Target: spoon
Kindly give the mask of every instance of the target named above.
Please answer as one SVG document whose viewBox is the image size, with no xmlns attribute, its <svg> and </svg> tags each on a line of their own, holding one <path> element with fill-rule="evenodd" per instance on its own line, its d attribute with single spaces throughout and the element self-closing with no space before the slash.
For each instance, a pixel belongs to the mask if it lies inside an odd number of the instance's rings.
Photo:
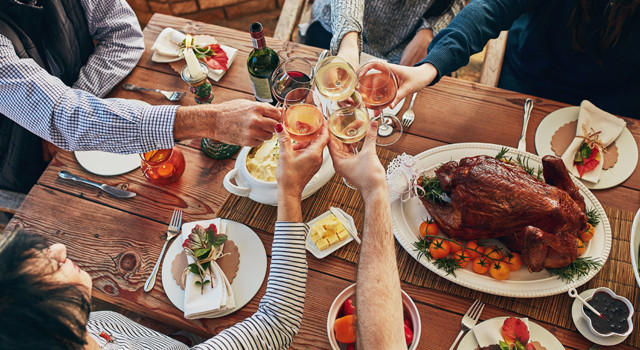
<svg viewBox="0 0 640 350">
<path fill-rule="evenodd" d="M 577 298 L 582 304 L 586 306 L 593 312 L 600 317 L 604 316 L 599 312 L 581 297 L 579 296 L 577 291 L 575 288 L 571 288 L 568 292 L 569 296 L 573 298 Z"/>
<path fill-rule="evenodd" d="M 524 104 L 524 109 L 523 124 L 521 136 L 518 145 L 517 149 L 522 151 L 526 151 L 526 133 L 531 112 L 533 107 L 533 103 L 532 99 L 528 98 L 527 98 Z"/>
</svg>

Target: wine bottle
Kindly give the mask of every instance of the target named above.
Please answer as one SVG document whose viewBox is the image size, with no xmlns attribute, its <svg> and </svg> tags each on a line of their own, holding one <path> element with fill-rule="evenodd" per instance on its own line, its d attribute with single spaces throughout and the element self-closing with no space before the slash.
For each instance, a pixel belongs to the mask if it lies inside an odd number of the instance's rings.
<svg viewBox="0 0 640 350">
<path fill-rule="evenodd" d="M 255 98 L 257 101 L 275 103 L 275 99 L 273 98 L 269 82 L 272 73 L 279 66 L 279 57 L 274 50 L 266 46 L 266 41 L 264 37 L 262 23 L 256 22 L 250 25 L 250 32 L 252 39 L 254 50 L 251 51 L 248 57 L 247 64 Z"/>
</svg>

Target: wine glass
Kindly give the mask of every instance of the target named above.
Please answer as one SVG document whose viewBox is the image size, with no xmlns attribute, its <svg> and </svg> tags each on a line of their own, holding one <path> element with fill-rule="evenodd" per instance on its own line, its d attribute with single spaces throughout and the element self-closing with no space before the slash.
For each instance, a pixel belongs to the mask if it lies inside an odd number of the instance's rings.
<svg viewBox="0 0 640 350">
<path fill-rule="evenodd" d="M 345 100 L 351 96 L 355 89 L 357 81 L 355 71 L 347 61 L 337 56 L 329 56 L 318 63 L 316 72 L 315 83 L 319 93 L 323 96 L 332 101 L 341 101 Z"/>
<path fill-rule="evenodd" d="M 301 57 L 294 57 L 286 60 L 278 66 L 271 75 L 270 82 L 272 93 L 278 102 L 276 107 L 282 106 L 285 98 L 290 91 L 299 88 L 310 88 L 313 74 L 313 67 L 309 61 Z"/>
<path fill-rule="evenodd" d="M 370 123 L 368 113 L 363 106 L 361 95 L 355 90 L 350 98 L 338 104 L 341 106 L 331 113 L 328 119 L 328 127 L 330 131 L 343 145 L 345 149 L 351 151 L 354 155 L 358 153 L 357 143 L 365 137 Z M 343 181 L 348 188 L 356 189 L 351 185 L 343 177 Z"/>
<path fill-rule="evenodd" d="M 323 114 L 319 108 L 320 102 L 320 97 L 318 93 L 308 88 L 298 88 L 290 91 L 286 96 L 283 103 L 285 109 L 283 119 L 283 124 L 289 133 L 292 140 L 299 142 L 305 142 L 310 141 L 315 138 L 320 131 L 324 120 Z"/>
<path fill-rule="evenodd" d="M 396 96 L 398 87 L 396 77 L 385 63 L 378 61 L 370 61 L 361 66 L 357 74 L 358 83 L 356 89 L 361 94 L 364 105 L 369 109 L 373 110 L 375 117 L 370 120 L 379 122 L 377 145 L 382 146 L 387 146 L 396 142 L 402 134 L 403 128 L 398 118 L 394 115 L 384 113 L 383 109 L 387 107 L 392 103 Z"/>
</svg>

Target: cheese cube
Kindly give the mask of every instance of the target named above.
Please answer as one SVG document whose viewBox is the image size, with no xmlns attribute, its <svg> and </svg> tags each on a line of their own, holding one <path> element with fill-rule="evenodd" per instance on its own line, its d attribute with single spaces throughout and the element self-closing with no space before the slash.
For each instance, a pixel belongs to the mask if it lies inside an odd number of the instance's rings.
<svg viewBox="0 0 640 350">
<path fill-rule="evenodd" d="M 327 241 L 328 240 L 323 238 L 321 239 L 320 239 L 316 242 L 315 243 L 319 250 L 324 250 L 329 247 L 329 242 Z"/>
<path fill-rule="evenodd" d="M 334 232 L 333 234 L 331 234 L 326 237 L 330 245 L 332 245 L 339 242 L 340 239 L 338 237 Z"/>
<path fill-rule="evenodd" d="M 338 238 L 342 241 L 343 240 L 349 237 L 349 234 L 344 227 L 341 226 L 338 232 L 337 233 Z"/>
<path fill-rule="evenodd" d="M 311 239 L 314 243 L 323 237 L 323 234 L 319 232 L 318 227 L 314 226 L 313 226 L 310 231 L 309 235 Z"/>
</svg>

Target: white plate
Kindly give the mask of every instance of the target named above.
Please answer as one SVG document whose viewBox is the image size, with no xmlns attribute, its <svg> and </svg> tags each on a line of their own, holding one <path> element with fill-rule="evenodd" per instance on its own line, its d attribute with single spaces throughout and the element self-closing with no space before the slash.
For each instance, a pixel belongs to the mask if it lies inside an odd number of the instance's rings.
<svg viewBox="0 0 640 350">
<path fill-rule="evenodd" d="M 74 154 L 79 164 L 87 171 L 94 174 L 104 176 L 111 176 L 120 175 L 140 168 L 141 164 L 141 158 L 139 154 L 117 154 L 99 151 L 75 151 Z"/>
<path fill-rule="evenodd" d="M 262 285 L 266 274 L 267 266 L 266 252 L 262 242 L 258 236 L 252 229 L 245 225 L 231 220 L 223 219 L 227 224 L 226 233 L 238 248 L 240 255 L 239 269 L 231 285 L 235 296 L 236 308 L 230 310 L 215 317 L 222 317 L 232 313 L 245 306 L 257 293 Z M 162 284 L 169 299 L 179 310 L 184 311 L 184 292 L 178 285 L 174 279 L 171 269 L 174 259 L 182 250 L 182 243 L 179 237 L 172 242 L 165 255 L 162 268 Z M 197 224 L 204 226 L 214 221 L 207 220 L 183 224 L 182 229 L 190 231 Z"/>
<path fill-rule="evenodd" d="M 346 239 L 328 247 L 327 249 L 323 250 L 319 250 L 315 244 L 311 239 L 309 234 L 307 232 L 306 245 L 306 249 L 313 254 L 316 258 L 320 259 L 324 258 L 332 253 L 338 249 L 353 241 L 353 238 L 350 234 Z M 307 223 L 308 227 L 311 228 L 316 222 L 325 218 L 331 215 L 331 211 L 327 211 Z M 339 211 L 349 220 L 350 225 L 354 232 L 357 232 L 357 229 L 353 220 L 354 219 L 340 208 L 335 208 Z"/>
<path fill-rule="evenodd" d="M 598 183 L 593 183 L 580 180 L 588 189 L 604 189 L 613 187 L 625 181 L 633 173 L 638 161 L 638 151 L 636 143 L 630 131 L 625 127 L 616 141 L 619 154 L 618 160 L 614 167 L 602 171 Z M 542 157 L 546 155 L 555 155 L 551 148 L 551 139 L 555 133 L 559 128 L 567 123 L 578 119 L 578 115 L 580 107 L 574 106 L 556 110 L 545 117 L 539 125 L 536 131 L 535 138 L 535 145 L 537 153 Z"/>
<path fill-rule="evenodd" d="M 583 316 L 581 311 L 582 303 L 576 298 L 572 305 L 572 317 L 577 329 L 585 338 L 594 343 L 605 346 L 611 346 L 616 345 L 624 341 L 629 336 L 622 336 L 614 334 L 608 337 L 601 337 L 591 332 L 587 323 L 588 322 Z M 595 289 L 588 289 L 579 294 L 583 299 L 587 299 L 591 297 Z"/>
<path fill-rule="evenodd" d="M 544 328 L 528 319 L 530 336 L 530 341 L 538 341 L 543 346 L 550 350 L 564 349 L 564 347 L 553 334 Z M 461 340 L 457 348 L 459 350 L 475 350 L 479 346 L 473 333 L 474 332 L 468 332 Z M 505 322 L 503 321 L 509 317 L 497 317 L 486 320 L 475 327 L 477 327 L 481 325 L 494 327 L 499 330 Z M 499 340 L 495 341 L 497 345 Z"/>
<path fill-rule="evenodd" d="M 640 286 L 640 273 L 638 270 L 639 266 L 639 262 L 638 260 L 640 252 L 640 208 L 635 216 L 632 226 L 631 232 L 630 243 L 630 250 L 632 266 L 634 273 L 638 286 Z"/>
<path fill-rule="evenodd" d="M 429 216 L 420 199 L 414 197 L 403 204 L 399 199 L 391 203 L 394 234 L 396 238 L 406 251 L 427 268 L 446 279 L 465 287 L 490 294 L 522 298 L 539 297 L 560 294 L 573 287 L 577 287 L 589 281 L 600 269 L 593 270 L 588 274 L 570 283 L 565 282 L 551 275 L 545 270 L 539 272 L 531 273 L 525 268 L 512 272 L 507 280 L 499 281 L 487 275 L 480 275 L 475 273 L 469 268 L 456 270 L 457 278 L 450 275 L 438 268 L 424 257 L 417 259 L 417 252 L 413 246 L 414 242 L 418 241 L 419 225 Z M 434 148 L 415 156 L 416 168 L 419 173 L 424 170 L 427 175 L 434 175 L 436 167 L 446 162 L 471 156 L 482 155 L 494 156 L 505 146 L 481 143 L 458 143 Z M 598 258 L 602 264 L 606 263 L 611 247 L 612 236 L 609 221 L 602 207 L 594 196 L 581 182 L 574 180 L 585 200 L 587 209 L 595 208 L 600 215 L 601 222 L 595 229 L 594 237 L 589 243 L 583 256 Z M 529 157 L 529 165 L 534 166 L 541 166 L 541 160 L 538 156 L 525 152 L 510 148 L 506 155 L 514 158 L 518 155 Z M 397 181 L 405 181 L 404 188 L 406 188 L 406 179 L 401 178 Z"/>
</svg>

